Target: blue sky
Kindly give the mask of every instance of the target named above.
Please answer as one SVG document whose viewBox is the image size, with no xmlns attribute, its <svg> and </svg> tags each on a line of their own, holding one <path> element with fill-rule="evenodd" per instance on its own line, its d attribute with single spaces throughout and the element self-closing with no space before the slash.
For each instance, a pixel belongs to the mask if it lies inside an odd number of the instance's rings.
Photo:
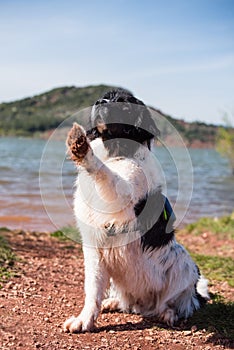
<svg viewBox="0 0 234 350">
<path fill-rule="evenodd" d="M 175 117 L 189 121 L 198 120 L 210 123 L 222 123 L 223 112 L 234 113 L 234 0 L 162 0 L 126 1 L 120 0 L 96 1 L 92 0 L 74 1 L 45 0 L 37 1 L 7 1 L 0 0 L 0 45 L 1 49 L 0 60 L 0 102 L 18 99 L 40 93 L 58 86 L 71 85 L 81 86 L 104 83 L 128 88 L 138 97 L 146 103 L 150 104 Z"/>
</svg>

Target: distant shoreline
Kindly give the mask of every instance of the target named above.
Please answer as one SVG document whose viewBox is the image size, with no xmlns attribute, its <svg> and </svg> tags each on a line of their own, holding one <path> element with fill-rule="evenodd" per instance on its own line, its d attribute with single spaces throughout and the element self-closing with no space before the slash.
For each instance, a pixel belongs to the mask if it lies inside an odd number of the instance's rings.
<svg viewBox="0 0 234 350">
<path fill-rule="evenodd" d="M 31 136 L 35 135 L 40 138 L 48 138 L 53 130 L 57 128 L 62 123 L 68 127 L 75 120 L 79 122 L 90 115 L 90 108 L 100 96 L 116 87 L 105 85 L 94 85 L 80 88 L 73 86 L 66 86 L 58 88 L 27 98 L 7 103 L 0 103 L 0 135 L 19 136 Z M 172 137 L 175 129 L 183 139 L 187 147 L 192 148 L 214 148 L 219 127 L 218 125 L 207 124 L 204 122 L 186 122 L 185 120 L 173 117 L 152 106 L 148 107 L 159 123 L 158 128 L 159 128 L 163 139 Z M 175 146 L 171 139 L 169 144 Z"/>
<path fill-rule="evenodd" d="M 35 139 L 39 139 L 47 141 L 49 139 L 56 129 L 51 129 L 41 133 L 37 133 L 30 135 L 13 135 L 15 134 L 7 135 L 0 135 L 0 139 L 3 138 L 16 138 Z M 215 143 L 210 141 L 206 142 L 202 142 L 201 140 L 196 140 L 196 139 L 190 142 L 187 141 L 182 138 L 183 141 L 185 146 L 190 149 L 215 149 Z M 64 130 L 59 132 L 57 132 L 57 134 L 54 138 L 54 140 L 59 141 L 65 141 L 67 133 L 69 129 L 70 128 L 64 128 Z M 170 147 L 181 147 L 181 144 L 178 144 L 173 138 L 167 137 L 165 139 L 165 143 Z M 157 146 L 161 147 L 161 144 L 157 142 Z"/>
</svg>

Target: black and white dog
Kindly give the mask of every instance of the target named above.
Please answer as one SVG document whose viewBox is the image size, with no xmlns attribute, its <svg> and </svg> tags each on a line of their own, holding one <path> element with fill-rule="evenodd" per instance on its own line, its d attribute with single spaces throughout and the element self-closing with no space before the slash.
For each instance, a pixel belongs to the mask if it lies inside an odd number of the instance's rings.
<svg viewBox="0 0 234 350">
<path fill-rule="evenodd" d="M 68 135 L 67 142 L 68 152 L 78 169 L 74 207 L 77 224 L 82 236 L 85 265 L 85 304 L 79 316 L 69 318 L 64 324 L 64 330 L 72 332 L 91 331 L 101 310 L 109 311 L 118 310 L 137 313 L 147 316 L 156 316 L 161 321 L 173 326 L 178 319 L 189 317 L 204 301 L 209 299 L 206 279 L 201 276 L 198 268 L 184 248 L 176 242 L 173 227 L 173 215 L 169 202 L 161 193 L 160 181 L 154 156 L 151 151 L 153 143 L 159 132 L 147 107 L 130 93 L 120 88 L 107 93 L 93 105 L 91 116 L 91 129 L 87 132 L 79 125 L 75 123 Z"/>
</svg>

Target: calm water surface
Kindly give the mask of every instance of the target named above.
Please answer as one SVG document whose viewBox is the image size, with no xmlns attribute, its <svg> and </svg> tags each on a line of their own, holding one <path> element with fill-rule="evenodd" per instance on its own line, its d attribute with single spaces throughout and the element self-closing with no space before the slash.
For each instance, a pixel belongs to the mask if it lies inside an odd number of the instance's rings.
<svg viewBox="0 0 234 350">
<path fill-rule="evenodd" d="M 73 188 L 76 172 L 72 163 L 65 159 L 65 147 L 63 141 L 52 141 L 45 149 L 46 141 L 34 139 L 0 138 L 0 226 L 6 226 L 10 228 L 21 228 L 33 230 L 54 230 L 65 225 L 70 225 L 74 224 L 72 208 L 72 198 Z M 165 178 L 164 191 L 170 200 L 175 209 L 178 224 L 182 225 L 195 220 L 203 216 L 219 216 L 233 212 L 234 206 L 234 179 L 231 175 L 231 171 L 226 160 L 222 158 L 214 150 L 202 149 L 195 149 L 189 150 L 189 155 L 179 148 L 172 151 L 159 147 L 153 151 L 161 167 Z"/>
</svg>

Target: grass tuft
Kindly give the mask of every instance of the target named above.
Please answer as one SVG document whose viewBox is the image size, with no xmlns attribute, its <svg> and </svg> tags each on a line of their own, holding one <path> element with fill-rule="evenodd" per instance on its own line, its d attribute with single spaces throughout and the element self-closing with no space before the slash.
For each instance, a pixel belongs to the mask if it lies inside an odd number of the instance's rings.
<svg viewBox="0 0 234 350">
<path fill-rule="evenodd" d="M 11 230 L 6 227 L 0 227 L 0 232 L 10 232 Z"/>
<path fill-rule="evenodd" d="M 14 264 L 15 260 L 15 256 L 13 253 L 6 240 L 3 236 L 0 235 L 0 289 L 1 287 L 1 282 L 3 282 L 7 280 L 8 278 L 12 276 L 12 268 Z"/>
<path fill-rule="evenodd" d="M 61 229 L 56 231 L 52 233 L 51 232 L 51 236 L 56 238 L 63 242 L 67 241 L 72 240 L 76 242 L 81 243 L 81 237 L 79 232 L 77 228 L 71 226 L 67 226 L 62 228 Z"/>
<path fill-rule="evenodd" d="M 206 276 L 208 276 L 209 280 L 224 281 L 228 282 L 230 286 L 234 287 L 234 277 L 233 273 L 234 269 L 234 261 L 232 258 L 228 257 L 209 256 L 192 253 L 191 254 L 191 255 L 194 260 L 197 264 L 201 270 L 202 273 Z"/>
<path fill-rule="evenodd" d="M 216 235 L 221 238 L 234 239 L 234 211 L 231 215 L 218 218 L 211 218 L 206 217 L 202 218 L 196 222 L 194 223 L 188 224 L 185 229 L 190 233 L 194 234 L 195 235 L 200 235 L 207 231 L 212 233 Z"/>
</svg>

